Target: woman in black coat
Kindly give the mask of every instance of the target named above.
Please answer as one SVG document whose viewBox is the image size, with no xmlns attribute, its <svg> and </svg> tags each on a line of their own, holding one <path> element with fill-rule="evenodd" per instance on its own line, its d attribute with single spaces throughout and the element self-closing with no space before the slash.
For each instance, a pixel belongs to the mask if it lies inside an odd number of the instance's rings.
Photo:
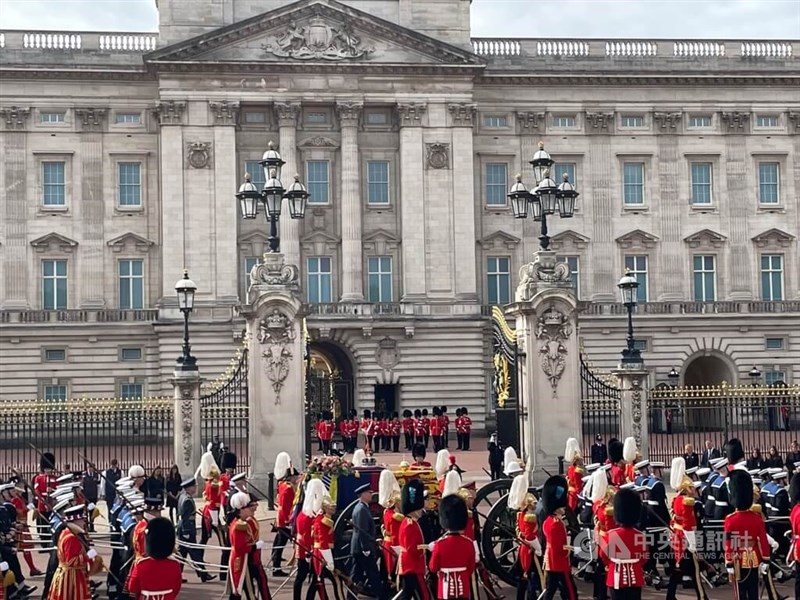
<svg viewBox="0 0 800 600">
<path fill-rule="evenodd" d="M 766 467 L 771 468 L 784 468 L 784 462 L 777 449 L 774 445 L 770 447 L 768 454 L 765 461 Z"/>
<path fill-rule="evenodd" d="M 163 501 L 165 497 L 165 481 L 161 467 L 157 467 L 152 470 L 151 476 L 147 479 L 145 484 L 146 488 L 146 497 L 151 498 L 159 498 Z"/>
<path fill-rule="evenodd" d="M 177 466 L 178 465 L 173 465 L 170 470 L 165 486 L 166 492 L 166 505 L 169 511 L 170 518 L 174 523 L 177 515 L 178 497 L 181 491 L 181 487 L 182 477 Z"/>
</svg>

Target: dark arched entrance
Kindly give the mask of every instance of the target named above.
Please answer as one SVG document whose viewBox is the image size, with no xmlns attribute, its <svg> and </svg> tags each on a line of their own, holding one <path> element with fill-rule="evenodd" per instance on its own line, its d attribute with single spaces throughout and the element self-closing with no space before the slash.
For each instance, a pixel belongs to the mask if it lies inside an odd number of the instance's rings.
<svg viewBox="0 0 800 600">
<path fill-rule="evenodd" d="M 686 365 L 683 376 L 683 382 L 684 388 L 718 387 L 724 382 L 730 385 L 734 384 L 735 375 L 730 364 L 721 356 L 713 354 L 702 354 L 693 359 Z M 729 417 L 728 408 L 722 404 L 721 398 L 716 402 L 712 402 L 713 407 L 705 408 L 698 407 L 686 411 L 685 418 L 686 426 L 691 430 L 716 430 L 724 428 Z"/>
<path fill-rule="evenodd" d="M 329 410 L 333 412 L 335 420 L 347 414 L 354 406 L 353 389 L 354 375 L 352 362 L 344 350 L 336 344 L 322 341 L 316 341 L 309 344 L 309 351 L 307 377 L 307 410 L 314 420 L 318 413 Z"/>
</svg>

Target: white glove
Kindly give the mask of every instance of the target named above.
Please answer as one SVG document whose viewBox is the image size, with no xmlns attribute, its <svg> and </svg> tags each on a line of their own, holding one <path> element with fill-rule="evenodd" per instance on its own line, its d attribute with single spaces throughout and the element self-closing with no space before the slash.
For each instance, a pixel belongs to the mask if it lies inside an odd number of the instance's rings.
<svg viewBox="0 0 800 600">
<path fill-rule="evenodd" d="M 371 553 L 371 551 L 363 551 L 362 553 L 364 557 L 369 557 Z"/>
<path fill-rule="evenodd" d="M 89 511 L 93 511 L 95 509 L 96 505 L 93 503 L 89 503 L 87 507 L 88 512 Z"/>
<path fill-rule="evenodd" d="M 263 540 L 258 540 L 255 545 L 255 546 L 257 550 L 261 550 L 263 548 L 264 544 Z"/>
<path fill-rule="evenodd" d="M 5 572 L 9 570 L 9 565 L 8 563 L 4 561 L 5 562 L 0 562 L 0 572 Z"/>
<path fill-rule="evenodd" d="M 332 573 L 334 569 L 334 561 L 333 554 L 331 549 L 320 550 L 323 557 L 327 567 Z"/>
<path fill-rule="evenodd" d="M 696 553 L 697 549 L 696 536 L 695 531 L 683 531 L 686 538 L 688 550 L 692 553 Z"/>
<path fill-rule="evenodd" d="M 542 555 L 542 551 L 541 544 L 539 540 L 540 539 L 533 539 L 530 545 L 533 549 L 536 556 L 541 557 Z"/>
<path fill-rule="evenodd" d="M 427 545 L 427 547 L 428 551 L 432 552 L 435 544 L 435 542 L 432 542 Z"/>
<path fill-rule="evenodd" d="M 769 572 L 769 563 L 763 562 L 762 562 L 759 567 L 759 573 L 762 575 L 767 575 Z"/>
<path fill-rule="evenodd" d="M 475 553 L 475 558 L 476 562 L 479 562 L 481 557 L 480 555 L 480 551 L 477 540 L 473 540 L 474 551 Z"/>
<path fill-rule="evenodd" d="M 778 550 L 779 546 L 778 542 L 773 538 L 769 535 L 767 535 L 768 542 L 773 552 L 775 552 Z"/>
<path fill-rule="evenodd" d="M 399 557 L 401 555 L 402 551 L 402 546 L 392 546 L 392 548 L 397 556 Z"/>
<path fill-rule="evenodd" d="M 98 553 L 97 552 L 94 548 L 90 548 L 87 553 L 87 557 L 91 560 L 93 560 L 97 557 Z"/>
<path fill-rule="evenodd" d="M 33 503 L 29 503 L 27 506 L 27 509 L 30 510 L 35 510 L 35 505 Z"/>
<path fill-rule="evenodd" d="M 218 526 L 219 524 L 219 511 L 217 510 L 211 510 L 210 513 L 211 522 L 213 526 Z"/>
<path fill-rule="evenodd" d="M 732 579 L 734 576 L 734 574 L 735 572 L 733 567 L 729 567 L 725 570 L 727 570 L 728 577 Z"/>
</svg>

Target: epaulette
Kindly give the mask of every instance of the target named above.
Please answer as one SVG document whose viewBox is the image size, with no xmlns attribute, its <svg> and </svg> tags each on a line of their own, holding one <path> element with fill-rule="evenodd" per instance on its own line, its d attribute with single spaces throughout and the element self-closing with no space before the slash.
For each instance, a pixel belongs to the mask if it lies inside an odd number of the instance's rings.
<svg viewBox="0 0 800 600">
<path fill-rule="evenodd" d="M 238 520 L 235 526 L 235 530 L 240 531 L 247 531 L 249 528 L 247 522 L 245 521 Z"/>
<path fill-rule="evenodd" d="M 525 514 L 524 518 L 525 522 L 531 523 L 532 522 L 536 522 L 536 515 L 533 513 L 527 513 L 529 514 Z"/>
<path fill-rule="evenodd" d="M 607 506 L 606 505 L 605 510 L 606 515 L 613 516 L 614 511 L 612 506 Z"/>
<path fill-rule="evenodd" d="M 326 516 L 322 519 L 322 523 L 329 527 L 333 527 L 334 526 L 334 522 L 331 518 Z"/>
<path fill-rule="evenodd" d="M 689 496 L 685 496 L 683 500 L 683 504 L 686 506 L 694 506 L 695 504 L 695 498 Z"/>
<path fill-rule="evenodd" d="M 400 522 L 405 518 L 403 514 L 398 512 L 394 512 L 394 514 L 392 516 L 393 520 Z"/>
<path fill-rule="evenodd" d="M 751 511 L 758 514 L 762 514 L 762 507 L 760 504 L 756 503 L 751 506 L 750 511 Z"/>
</svg>

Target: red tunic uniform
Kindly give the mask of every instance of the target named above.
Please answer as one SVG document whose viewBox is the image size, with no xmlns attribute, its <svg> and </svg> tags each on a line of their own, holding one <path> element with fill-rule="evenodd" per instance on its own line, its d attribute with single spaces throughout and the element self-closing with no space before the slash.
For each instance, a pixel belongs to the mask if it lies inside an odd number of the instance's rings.
<svg viewBox="0 0 800 600">
<path fill-rule="evenodd" d="M 142 600 L 146 599 L 142 592 L 169 592 L 164 596 L 164 600 L 175 600 L 179 595 L 182 586 L 181 565 L 176 560 L 169 558 L 161 560 L 146 557 L 133 565 L 128 584 L 128 590 L 135 600 Z"/>
<path fill-rule="evenodd" d="M 758 568 L 761 563 L 769 561 L 771 550 L 767 538 L 764 521 L 761 515 L 749 510 L 739 510 L 727 516 L 724 521 L 725 555 L 726 567 L 737 569 L 747 569 Z"/>
<path fill-rule="evenodd" d="M 247 586 L 252 586 L 252 575 L 250 571 L 250 554 L 259 538 L 254 536 L 248 520 L 237 519 L 233 520 L 229 528 L 229 537 L 231 549 L 228 565 L 232 590 L 241 595 L 245 594 Z M 245 597 L 254 597 L 249 594 Z"/>
<path fill-rule="evenodd" d="M 312 544 L 312 531 L 313 517 L 309 517 L 305 513 L 301 512 L 297 515 L 296 524 L 296 559 L 308 559 L 308 552 L 311 548 Z"/>
<path fill-rule="evenodd" d="M 334 542 L 334 521 L 322 512 L 314 518 L 312 525 L 313 551 L 315 558 L 312 562 L 312 566 L 318 577 L 321 576 L 323 569 L 327 564 L 326 553 L 331 560 L 333 555 L 326 552 L 332 550 Z"/>
<path fill-rule="evenodd" d="M 88 557 L 84 544 L 72 531 L 66 529 L 59 538 L 57 546 L 58 567 L 54 575 L 48 596 L 48 600 L 91 600 L 91 594 L 89 587 L 89 569 L 92 562 Z"/>
<path fill-rule="evenodd" d="M 538 522 L 536 516 L 533 512 L 526 512 L 520 511 L 517 515 L 517 536 L 527 542 L 532 542 L 538 538 L 539 532 Z M 518 553 L 523 575 L 527 575 L 534 566 L 535 556 L 534 550 L 526 543 L 520 544 Z M 541 578 L 538 562 L 536 565 L 537 576 Z"/>
<path fill-rule="evenodd" d="M 399 437 L 401 433 L 401 421 L 398 419 L 391 419 L 389 422 L 389 435 L 392 437 Z"/>
<path fill-rule="evenodd" d="M 444 424 L 441 416 L 435 416 L 430 419 L 430 434 L 434 437 L 440 437 L 443 433 Z"/>
<path fill-rule="evenodd" d="M 278 508 L 276 516 L 276 527 L 288 527 L 290 524 L 294 502 L 295 491 L 292 485 L 286 481 L 280 481 L 278 484 Z"/>
<path fill-rule="evenodd" d="M 635 469 L 633 463 L 627 463 L 625 466 L 625 475 L 628 482 L 635 481 L 636 475 Z"/>
<path fill-rule="evenodd" d="M 402 420 L 402 429 L 404 433 L 414 434 L 414 419 L 410 417 L 407 417 Z"/>
<path fill-rule="evenodd" d="M 628 479 L 626 467 L 617 464 L 613 464 L 610 470 L 611 472 L 611 484 L 617 487 L 629 482 L 630 480 Z"/>
<path fill-rule="evenodd" d="M 206 501 L 203 511 L 203 521 L 205 526 L 209 530 L 218 522 L 218 515 L 221 503 L 220 484 L 218 480 L 210 480 L 205 485 L 203 496 Z M 217 515 L 216 519 L 212 519 L 212 513 Z"/>
<path fill-rule="evenodd" d="M 132 533 L 132 545 L 134 552 L 134 560 L 140 560 L 146 556 L 145 547 L 145 534 L 148 522 L 144 519 L 143 519 L 136 524 Z"/>
<path fill-rule="evenodd" d="M 563 573 L 569 574 L 571 570 L 569 542 L 566 528 L 563 522 L 560 518 L 550 515 L 545 520 L 543 524 L 543 531 L 546 541 L 544 568 L 547 571 Z"/>
<path fill-rule="evenodd" d="M 583 468 L 578 465 L 570 465 L 567 470 L 568 492 L 568 505 L 573 511 L 577 509 L 578 505 L 578 496 L 581 492 L 583 488 L 583 483 L 582 479 L 584 472 Z"/>
<path fill-rule="evenodd" d="M 609 531 L 607 536 L 601 543 L 599 547 L 599 553 L 607 568 L 606 579 L 606 584 L 609 588 L 616 589 L 639 587 L 643 587 L 645 583 L 643 567 L 648 557 L 646 534 L 634 528 L 620 527 Z"/>
<path fill-rule="evenodd" d="M 335 428 L 334 422 L 327 420 L 324 421 L 321 421 L 318 425 L 318 436 L 320 440 L 325 441 L 331 441 Z"/>
<path fill-rule="evenodd" d="M 472 540 L 475 540 L 475 535 L 474 531 L 475 527 L 474 520 L 474 513 L 472 509 L 468 509 L 468 517 L 467 524 L 462 534 Z"/>
<path fill-rule="evenodd" d="M 793 508 L 790 514 L 790 522 L 792 533 L 792 549 L 789 553 L 789 559 L 793 557 L 796 562 L 800 562 L 800 504 L 796 504 Z"/>
<path fill-rule="evenodd" d="M 441 600 L 452 600 L 458 598 L 470 598 L 471 584 L 471 579 L 476 567 L 474 546 L 472 540 L 459 533 L 448 532 L 440 539 L 435 542 L 428 565 L 431 572 L 438 575 L 437 597 Z"/>
<path fill-rule="evenodd" d="M 676 558 L 680 558 L 687 549 L 687 535 L 692 536 L 697 528 L 697 524 L 695 510 L 695 499 L 684 494 L 680 494 L 674 497 L 672 504 L 671 537 L 672 547 Z"/>
<path fill-rule="evenodd" d="M 449 416 L 445 414 L 444 413 L 441 417 L 441 418 L 443 422 L 443 429 L 445 433 L 449 432 L 449 428 L 450 422 Z"/>
<path fill-rule="evenodd" d="M 417 521 L 409 517 L 405 517 L 401 523 L 398 536 L 399 540 L 399 544 L 402 548 L 399 560 L 398 571 L 400 575 L 413 574 L 424 576 L 425 572 L 425 557 L 424 552 L 427 547 L 425 543 L 421 528 Z"/>
<path fill-rule="evenodd" d="M 23 499 L 18 496 L 14 496 L 11 501 L 16 510 L 17 527 L 19 531 L 17 538 L 17 546 L 18 550 L 27 550 L 33 548 L 32 540 L 29 532 L 28 521 L 28 508 Z"/>
<path fill-rule="evenodd" d="M 414 419 L 414 426 L 415 436 L 418 438 L 422 438 L 426 432 L 426 428 L 425 423 L 426 419 L 422 418 Z"/>
<path fill-rule="evenodd" d="M 470 433 L 472 423 L 471 419 L 468 415 L 464 415 L 456 419 L 456 429 L 458 433 L 465 434 Z"/>
<path fill-rule="evenodd" d="M 33 490 L 37 500 L 37 511 L 41 514 L 49 512 L 51 507 L 49 501 L 49 494 L 57 487 L 56 478 L 51 474 L 41 473 L 33 478 Z"/>
<path fill-rule="evenodd" d="M 594 502 L 592 508 L 595 519 L 595 532 L 599 540 L 607 537 L 609 531 L 613 529 L 616 525 L 613 515 L 613 509 L 609 504 L 609 500 L 605 498 Z"/>
<path fill-rule="evenodd" d="M 228 497 L 227 499 L 228 494 L 227 493 L 230 488 L 230 483 L 231 473 L 226 472 L 221 475 L 220 480 L 220 489 L 221 503 L 223 507 L 227 505 Z"/>
<path fill-rule="evenodd" d="M 396 548 L 399 548 L 400 544 L 399 537 L 400 527 L 404 517 L 401 513 L 390 507 L 385 509 L 382 517 L 383 525 L 383 540 L 382 551 L 388 574 L 392 576 L 395 571 L 398 557 Z"/>
</svg>

